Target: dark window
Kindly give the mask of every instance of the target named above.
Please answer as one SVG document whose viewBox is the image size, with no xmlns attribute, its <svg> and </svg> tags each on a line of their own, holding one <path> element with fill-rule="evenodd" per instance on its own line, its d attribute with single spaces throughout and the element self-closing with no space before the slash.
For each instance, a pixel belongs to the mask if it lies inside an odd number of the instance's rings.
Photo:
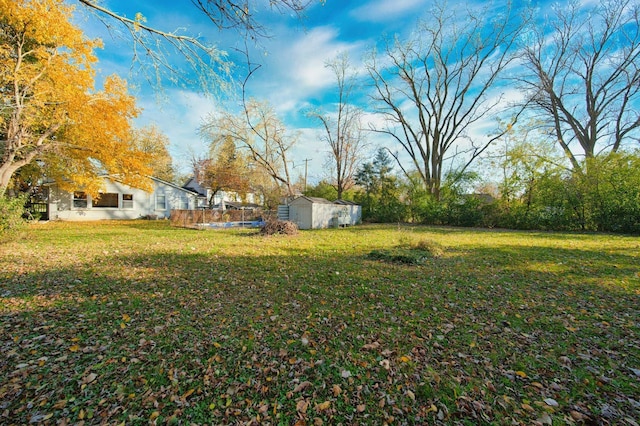
<svg viewBox="0 0 640 426">
<path fill-rule="evenodd" d="M 92 204 L 94 208 L 118 208 L 118 193 L 100 193 L 96 199 L 93 199 Z"/>
<path fill-rule="evenodd" d="M 132 209 L 133 207 L 133 194 L 123 194 L 122 197 L 122 208 L 125 209 Z"/>
<path fill-rule="evenodd" d="M 85 192 L 79 191 L 75 191 L 73 194 L 73 207 L 76 208 L 87 208 L 87 195 Z"/>
</svg>

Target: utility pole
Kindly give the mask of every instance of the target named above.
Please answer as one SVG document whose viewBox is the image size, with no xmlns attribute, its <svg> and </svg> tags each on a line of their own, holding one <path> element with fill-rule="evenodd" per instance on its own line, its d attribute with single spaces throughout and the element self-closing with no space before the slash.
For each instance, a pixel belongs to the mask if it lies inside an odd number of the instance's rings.
<svg viewBox="0 0 640 426">
<path fill-rule="evenodd" d="M 304 192 L 306 192 L 307 188 L 307 178 L 308 166 L 308 162 L 312 159 L 306 159 L 304 160 L 305 164 L 305 168 L 304 181 Z"/>
<path fill-rule="evenodd" d="M 302 160 L 305 163 L 304 180 L 303 186 L 304 184 L 303 192 L 306 192 L 307 188 L 307 182 L 308 166 L 308 162 L 312 160 L 313 159 L 306 159 Z M 295 162 L 292 162 L 294 168 L 300 167 L 301 165 L 299 164 L 296 166 Z"/>
</svg>

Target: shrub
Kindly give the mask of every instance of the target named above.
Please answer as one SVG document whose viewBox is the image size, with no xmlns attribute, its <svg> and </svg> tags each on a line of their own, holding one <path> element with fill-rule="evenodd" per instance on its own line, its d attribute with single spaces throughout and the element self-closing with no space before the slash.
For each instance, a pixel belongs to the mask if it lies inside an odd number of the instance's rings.
<svg viewBox="0 0 640 426">
<path fill-rule="evenodd" d="M 23 218 L 24 211 L 25 197 L 21 196 L 10 198 L 4 196 L 0 196 L 0 241 L 6 241 L 14 238 L 25 228 L 26 224 L 25 220 Z"/>
<path fill-rule="evenodd" d="M 439 257 L 444 254 L 444 250 L 441 245 L 436 242 L 426 239 L 422 239 L 417 242 L 411 245 L 411 249 L 418 250 L 429 253 L 433 257 Z"/>
<path fill-rule="evenodd" d="M 374 250 L 369 253 L 368 257 L 372 259 L 377 260 L 414 265 L 424 264 L 428 259 L 440 257 L 444 254 L 444 250 L 438 243 L 428 240 L 422 240 L 411 244 L 402 244 L 391 249 L 381 250 Z"/>
</svg>

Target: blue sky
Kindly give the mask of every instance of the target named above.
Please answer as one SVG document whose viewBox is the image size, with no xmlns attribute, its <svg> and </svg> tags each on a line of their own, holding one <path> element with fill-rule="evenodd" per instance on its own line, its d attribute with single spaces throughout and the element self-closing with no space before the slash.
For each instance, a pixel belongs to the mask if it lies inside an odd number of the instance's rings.
<svg viewBox="0 0 640 426">
<path fill-rule="evenodd" d="M 303 173 L 303 159 L 309 159 L 309 181 L 317 181 L 327 173 L 323 169 L 327 148 L 319 140 L 319 126 L 306 118 L 305 113 L 311 108 L 331 104 L 336 80 L 324 64 L 341 52 L 347 51 L 357 68 L 362 58 L 384 36 L 411 30 L 417 19 L 430 4 L 431 0 L 373 0 L 367 1 L 329 0 L 323 5 L 317 0 L 305 13 L 303 20 L 290 16 L 270 13 L 267 7 L 259 11 L 258 19 L 268 27 L 272 37 L 261 41 L 262 46 L 254 50 L 252 59 L 263 64 L 248 84 L 249 96 L 268 100 L 291 131 L 299 132 L 300 138 L 294 152 L 294 173 Z M 184 171 L 192 154 L 203 154 L 207 146 L 196 133 L 202 119 L 209 113 L 228 106 L 222 104 L 224 97 L 216 101 L 201 94 L 197 87 L 180 87 L 165 81 L 161 92 L 147 83 L 142 75 L 131 72 L 131 43 L 108 32 L 100 21 L 85 13 L 78 21 L 89 37 L 103 38 L 104 48 L 98 51 L 98 79 L 115 72 L 128 80 L 143 112 L 137 121 L 137 125 L 155 124 L 170 138 L 173 159 Z M 234 32 L 219 32 L 186 0 L 163 1 L 104 0 L 103 5 L 132 19 L 140 11 L 150 25 L 166 31 L 181 29 L 190 34 L 199 34 L 203 41 L 214 44 L 234 57 L 233 49 L 241 45 L 239 38 Z M 78 5 L 80 12 L 85 9 Z"/>
<path fill-rule="evenodd" d="M 309 182 L 316 182 L 326 175 L 324 169 L 327 147 L 319 140 L 320 128 L 304 116 L 310 108 L 329 107 L 335 90 L 335 77 L 323 65 L 338 54 L 347 51 L 356 68 L 360 68 L 362 59 L 385 36 L 408 33 L 433 2 L 429 0 L 327 0 L 324 6 L 317 0 L 306 12 L 303 21 L 291 16 L 271 13 L 266 5 L 256 17 L 268 27 L 273 37 L 261 41 L 262 46 L 253 51 L 252 60 L 263 64 L 248 85 L 249 96 L 270 101 L 290 131 L 299 132 L 300 137 L 293 156 L 295 174 L 303 173 L 303 159 L 309 159 Z M 89 16 L 79 21 L 89 36 L 103 38 L 105 48 L 97 52 L 100 61 L 97 66 L 100 78 L 115 72 L 129 81 L 143 111 L 137 122 L 139 126 L 155 124 L 170 138 L 173 159 L 182 171 L 188 171 L 188 159 L 194 154 L 198 155 L 206 152 L 206 145 L 197 134 L 197 129 L 206 115 L 226 106 L 224 96 L 215 101 L 201 94 L 197 87 L 179 87 L 165 81 L 161 92 L 147 83 L 141 74 L 131 73 L 132 43 L 113 37 L 98 20 Z M 220 49 L 231 52 L 230 58 L 234 58 L 233 49 L 241 45 L 239 38 L 235 32 L 219 32 L 186 0 L 164 0 L 146 1 L 104 0 L 103 4 L 114 11 L 132 18 L 139 12 L 143 14 L 148 25 L 167 31 L 174 31 L 180 28 L 189 34 L 199 34 L 204 42 L 216 44 Z M 372 137 L 372 148 L 377 143 Z"/>
</svg>

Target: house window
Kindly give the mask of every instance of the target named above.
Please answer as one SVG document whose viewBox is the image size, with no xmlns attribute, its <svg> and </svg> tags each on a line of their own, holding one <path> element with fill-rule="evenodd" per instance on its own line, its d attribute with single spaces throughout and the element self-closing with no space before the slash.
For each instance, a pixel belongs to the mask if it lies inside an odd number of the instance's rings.
<svg viewBox="0 0 640 426">
<path fill-rule="evenodd" d="M 156 195 L 156 210 L 166 210 L 166 195 L 164 194 L 159 194 L 161 193 L 157 194 Z"/>
<path fill-rule="evenodd" d="M 132 209 L 133 207 L 133 194 L 123 194 L 122 197 L 122 208 L 125 209 Z"/>
<path fill-rule="evenodd" d="M 99 193 L 98 197 L 92 200 L 92 206 L 95 208 L 118 208 L 118 193 Z"/>
<path fill-rule="evenodd" d="M 79 191 L 75 191 L 73 194 L 73 207 L 76 208 L 87 208 L 87 195 L 85 192 Z"/>
<path fill-rule="evenodd" d="M 183 195 L 180 200 L 180 205 L 179 209 L 184 210 L 188 210 L 189 208 L 189 201 L 188 196 L 184 195 Z"/>
</svg>

